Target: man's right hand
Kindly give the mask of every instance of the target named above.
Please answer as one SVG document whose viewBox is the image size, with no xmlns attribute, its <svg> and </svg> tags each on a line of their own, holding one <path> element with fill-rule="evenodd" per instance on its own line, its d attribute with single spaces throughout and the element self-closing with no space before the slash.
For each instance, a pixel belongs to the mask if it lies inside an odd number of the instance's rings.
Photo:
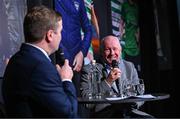
<svg viewBox="0 0 180 119">
<path fill-rule="evenodd" d="M 69 62 L 66 58 L 64 64 L 61 68 L 57 63 L 56 67 L 58 71 L 59 75 L 60 75 L 62 80 L 65 79 L 71 79 L 72 81 L 73 73 L 72 69 L 69 65 Z"/>
<path fill-rule="evenodd" d="M 114 81 L 118 79 L 119 77 L 120 79 L 121 74 L 121 70 L 118 68 L 113 68 L 110 72 L 106 80 L 109 85 L 112 85 Z"/>
</svg>

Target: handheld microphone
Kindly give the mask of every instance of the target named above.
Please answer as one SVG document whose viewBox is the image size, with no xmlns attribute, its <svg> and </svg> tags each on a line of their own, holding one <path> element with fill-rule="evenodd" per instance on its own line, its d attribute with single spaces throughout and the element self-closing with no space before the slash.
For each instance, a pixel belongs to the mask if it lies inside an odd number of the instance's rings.
<svg viewBox="0 0 180 119">
<path fill-rule="evenodd" d="M 112 67 L 115 68 L 119 68 L 118 63 L 116 60 L 112 60 Z M 117 80 L 115 81 L 119 94 L 120 92 L 119 83 L 119 79 L 115 79 Z"/>
<path fill-rule="evenodd" d="M 56 63 L 60 65 L 61 66 L 63 66 L 65 61 L 64 53 L 62 49 L 60 47 L 56 52 Z"/>
</svg>

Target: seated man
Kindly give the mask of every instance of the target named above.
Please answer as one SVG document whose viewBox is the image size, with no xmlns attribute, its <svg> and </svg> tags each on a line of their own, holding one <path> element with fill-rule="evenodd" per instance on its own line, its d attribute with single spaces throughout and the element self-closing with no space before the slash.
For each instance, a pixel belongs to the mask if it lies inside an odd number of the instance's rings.
<svg viewBox="0 0 180 119">
<path fill-rule="evenodd" d="M 109 35 L 107 36 L 101 40 L 101 51 L 100 51 L 102 59 L 102 64 L 96 63 L 96 68 L 98 72 L 94 80 L 100 79 L 100 81 L 99 86 L 92 84 L 92 83 L 96 81 L 90 81 L 89 74 L 91 70 L 92 65 L 91 64 L 84 66 L 82 70 L 81 83 L 81 94 L 83 98 L 88 98 L 90 91 L 90 89 L 94 91 L 93 93 L 97 94 L 99 89 L 103 96 L 118 96 L 121 94 L 122 97 L 122 91 L 120 86 L 122 82 L 129 82 L 132 84 L 139 84 L 139 80 L 137 72 L 133 64 L 122 59 L 121 58 L 121 49 L 122 51 L 118 38 L 112 35 Z M 123 104 L 119 105 L 103 104 L 88 105 L 88 106 L 94 114 L 90 116 L 97 117 L 147 117 L 151 117 L 151 116 L 145 113 L 140 113 L 142 112 L 135 110 L 134 112 L 134 108 L 137 107 L 135 102 L 134 104 Z M 117 66 L 113 66 L 112 61 L 113 63 L 113 60 L 117 62 Z"/>
</svg>

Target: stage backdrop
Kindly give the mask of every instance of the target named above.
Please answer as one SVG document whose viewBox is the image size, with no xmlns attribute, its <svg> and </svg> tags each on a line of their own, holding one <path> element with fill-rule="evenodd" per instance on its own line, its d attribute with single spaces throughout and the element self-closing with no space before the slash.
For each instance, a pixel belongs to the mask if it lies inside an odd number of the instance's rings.
<svg viewBox="0 0 180 119">
<path fill-rule="evenodd" d="M 7 60 L 19 49 L 20 45 L 24 40 L 23 29 L 23 19 L 27 9 L 26 0 L 0 0 L 0 9 L 1 7 L 0 14 L 0 77 L 2 77 L 4 73 L 4 71 L 6 64 Z"/>
</svg>

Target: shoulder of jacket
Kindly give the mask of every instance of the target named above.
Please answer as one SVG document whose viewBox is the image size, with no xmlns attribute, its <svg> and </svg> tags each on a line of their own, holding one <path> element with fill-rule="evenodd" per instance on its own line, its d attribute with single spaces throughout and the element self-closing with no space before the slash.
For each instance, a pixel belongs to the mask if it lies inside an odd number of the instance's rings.
<svg viewBox="0 0 180 119">
<path fill-rule="evenodd" d="M 133 65 L 133 63 L 131 62 L 126 60 L 122 60 L 123 64 L 128 65 Z"/>
</svg>

